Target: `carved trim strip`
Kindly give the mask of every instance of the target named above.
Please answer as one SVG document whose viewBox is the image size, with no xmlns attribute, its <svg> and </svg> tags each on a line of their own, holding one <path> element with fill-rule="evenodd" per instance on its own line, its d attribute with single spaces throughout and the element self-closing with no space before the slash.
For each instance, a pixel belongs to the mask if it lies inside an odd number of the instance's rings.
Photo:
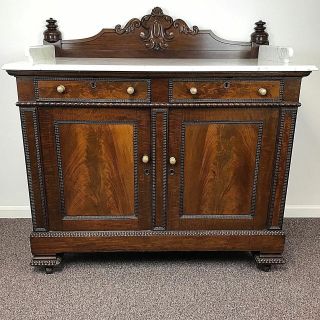
<svg viewBox="0 0 320 320">
<path fill-rule="evenodd" d="M 164 230 L 166 229 L 167 219 L 167 163 L 168 155 L 167 157 L 168 139 L 168 109 L 152 109 L 151 116 L 151 124 L 152 146 L 152 223 L 153 229 Z M 162 210 L 161 214 L 162 218 L 162 222 L 161 225 L 157 225 L 156 221 L 157 209 L 157 197 L 156 172 L 157 174 L 156 165 L 156 161 L 157 157 L 156 155 L 156 151 L 159 147 L 157 144 L 157 114 L 162 114 L 163 118 L 162 131 L 163 135 L 162 158 Z"/>
<path fill-rule="evenodd" d="M 120 220 L 118 221 L 125 220 L 136 220 L 137 218 L 138 217 L 134 215 L 130 215 L 112 216 L 90 216 L 92 215 L 84 216 L 86 215 L 81 216 L 65 215 L 63 218 L 64 221 L 86 221 L 97 220 L 101 221 L 112 220 Z"/>
<path fill-rule="evenodd" d="M 36 109 L 33 113 L 33 122 L 35 139 L 36 151 L 37 166 L 39 182 L 40 186 L 40 192 L 41 204 L 43 220 L 45 224 L 45 229 L 48 229 L 48 221 L 47 210 L 46 197 L 44 183 L 44 177 L 42 163 L 41 149 L 41 145 L 39 131 L 39 122 L 37 110 Z"/>
<path fill-rule="evenodd" d="M 29 109 L 20 109 L 20 113 L 21 123 L 22 132 L 24 148 L 25 160 L 26 164 L 27 178 L 29 191 L 29 195 L 31 212 L 33 228 L 33 230 L 35 230 L 37 226 L 36 216 L 35 211 L 35 204 L 33 188 L 33 187 L 31 164 L 29 146 L 27 134 L 26 122 L 25 117 L 25 112 L 34 112 L 35 108 L 31 108 Z"/>
<path fill-rule="evenodd" d="M 281 109 L 280 115 L 278 137 L 277 141 L 278 141 L 276 152 L 274 169 L 273 172 L 273 179 L 271 195 L 271 202 L 269 209 L 268 220 L 268 224 L 269 228 L 272 228 L 272 223 L 275 207 L 276 195 L 279 178 L 279 172 L 281 157 L 283 138 L 285 127 L 285 118 L 287 113 L 291 114 L 291 120 L 287 151 L 286 156 L 285 175 L 282 189 L 280 205 L 280 211 L 278 223 L 278 228 L 282 228 L 284 213 L 288 182 L 291 159 L 293 144 L 294 135 L 297 113 L 297 109 Z"/>
<path fill-rule="evenodd" d="M 82 215 L 70 216 L 66 215 L 65 210 L 64 187 L 64 181 L 62 159 L 61 152 L 60 133 L 59 126 L 63 124 L 110 124 L 114 125 L 129 124 L 133 125 L 133 138 L 134 160 L 134 211 L 132 215 L 121 216 L 116 216 L 117 220 L 135 219 L 138 217 L 139 207 L 139 193 L 138 170 L 138 130 L 137 121 L 133 120 L 113 121 L 105 121 L 83 120 L 54 120 L 54 127 L 55 145 L 57 161 L 58 169 L 59 182 L 60 204 L 61 215 L 63 216 L 63 220 L 115 220 L 115 216 L 80 216 Z"/>
<path fill-rule="evenodd" d="M 231 121 L 219 120 L 215 121 L 209 120 L 198 121 L 183 121 L 181 128 L 181 140 L 180 157 L 181 161 L 180 168 L 180 189 L 179 212 L 180 218 L 187 219 L 193 219 L 197 218 L 208 219 L 216 219 L 214 218 L 223 219 L 251 219 L 255 216 L 256 206 L 256 199 L 258 180 L 261 150 L 262 145 L 263 127 L 264 124 L 263 121 Z M 186 125 L 218 124 L 233 124 L 237 125 L 248 124 L 253 124 L 258 126 L 258 132 L 255 161 L 254 178 L 252 190 L 251 203 L 250 214 L 240 214 L 234 215 L 230 214 L 220 215 L 210 215 L 184 214 L 183 200 L 184 198 L 184 165 L 185 143 L 185 137 Z"/>
<path fill-rule="evenodd" d="M 267 81 L 279 81 L 280 83 L 279 95 L 279 99 L 269 99 L 265 98 L 261 99 L 240 99 L 242 98 L 234 99 L 216 99 L 212 98 L 208 99 L 196 99 L 192 98 L 188 99 L 174 99 L 173 94 L 173 83 L 176 82 L 217 82 L 215 81 L 224 82 L 222 81 L 228 82 L 233 81 L 233 79 L 227 78 L 206 79 L 206 78 L 202 79 L 196 78 L 184 78 L 182 79 L 169 79 L 169 103 L 190 103 L 194 105 L 194 102 L 198 103 L 200 102 L 204 103 L 211 102 L 222 103 L 226 103 L 226 100 L 230 101 L 230 103 L 256 103 L 256 102 L 265 104 L 266 103 L 272 103 L 279 102 L 283 100 L 284 88 L 284 80 L 280 78 L 255 78 L 254 80 L 251 78 L 236 78 L 236 81 L 248 81 L 252 82 Z M 276 105 L 279 106 L 279 104 Z"/>
<path fill-rule="evenodd" d="M 271 108 L 269 107 L 277 108 L 300 107 L 302 103 L 290 102 L 262 102 L 258 101 L 250 102 L 241 102 L 229 101 L 227 102 L 224 100 L 220 102 L 203 103 L 199 102 L 185 103 L 139 103 L 135 102 L 121 103 L 119 101 L 114 103 L 108 102 L 103 102 L 91 101 L 85 100 L 87 101 L 74 101 L 76 102 L 59 101 L 55 102 L 51 101 L 45 101 L 41 102 L 35 101 L 21 101 L 16 103 L 17 106 L 26 107 L 65 107 L 72 108 L 101 107 L 101 108 L 108 107 L 114 108 L 117 107 L 125 107 L 140 108 L 145 107 L 149 108 L 156 107 L 162 108 L 166 107 L 171 108 L 173 107 L 178 108 L 183 108 L 198 107 L 205 108 L 218 107 L 243 108 L 247 109 L 254 108 Z"/>
<path fill-rule="evenodd" d="M 258 126 L 258 138 L 256 150 L 255 165 L 254 176 L 252 192 L 251 205 L 251 215 L 254 216 L 256 211 L 256 207 L 257 189 L 258 183 L 259 171 L 261 155 L 262 142 L 263 132 L 263 121 L 261 121 Z"/>
<path fill-rule="evenodd" d="M 115 99 L 111 98 L 99 99 L 93 99 L 77 98 L 73 99 L 63 98 L 64 99 L 56 98 L 43 98 L 39 97 L 39 90 L 38 83 L 40 80 L 65 81 L 87 81 L 94 82 L 98 81 L 109 82 L 131 82 L 138 81 L 147 83 L 147 95 L 146 99 L 134 99 L 134 103 L 149 103 L 151 100 L 151 79 L 126 79 L 118 78 L 120 79 L 108 78 L 80 78 L 74 77 L 76 78 L 60 77 L 37 77 L 33 79 L 34 85 L 34 94 L 37 101 L 59 101 L 63 102 L 64 101 L 73 103 L 85 101 L 91 104 L 92 103 L 106 102 L 111 103 L 117 102 L 118 103 L 132 103 L 132 99 Z"/>
<path fill-rule="evenodd" d="M 279 128 L 277 140 L 278 142 L 276 148 L 275 162 L 273 172 L 273 179 L 271 195 L 271 203 L 269 208 L 268 221 L 268 227 L 271 228 L 272 224 L 273 215 L 275 202 L 276 194 L 276 188 L 278 183 L 279 173 L 279 167 L 280 159 L 282 144 L 284 127 L 285 113 L 281 113 L 280 115 Z"/>
<path fill-rule="evenodd" d="M 233 215 L 227 214 L 223 214 L 225 215 L 219 214 L 208 215 L 204 214 L 186 214 L 188 215 L 183 215 L 179 217 L 182 219 L 216 219 L 235 220 L 242 220 L 253 219 L 253 215 L 249 214 L 231 214 Z"/>
<path fill-rule="evenodd" d="M 20 108 L 21 125 L 23 138 L 24 149 L 26 165 L 27 176 L 29 192 L 30 204 L 32 220 L 33 225 L 33 229 L 40 231 L 47 230 L 48 226 L 47 209 L 45 192 L 43 171 L 42 166 L 41 152 L 39 130 L 39 124 L 37 112 L 37 108 Z M 32 114 L 35 147 L 36 151 L 36 158 L 37 172 L 39 181 L 39 185 L 41 205 L 41 214 L 43 217 L 44 229 L 42 226 L 41 228 L 37 227 L 38 223 L 36 217 L 36 211 L 34 194 L 32 176 L 31 162 L 29 145 L 26 125 L 25 112 L 31 112 Z"/>
<path fill-rule="evenodd" d="M 162 231 L 143 230 L 139 231 L 61 231 L 39 232 L 31 232 L 31 238 L 52 238 L 75 237 L 79 238 L 86 237 L 139 237 L 178 236 L 176 237 L 195 236 L 199 237 L 206 236 L 283 236 L 285 235 L 284 231 L 280 230 L 207 230 L 185 231 Z"/>
<path fill-rule="evenodd" d="M 174 39 L 174 32 L 169 30 L 178 29 L 180 33 L 187 35 L 196 35 L 199 31 L 198 27 L 194 26 L 190 29 L 187 24 L 183 20 L 179 19 L 173 21 L 172 17 L 163 14 L 162 8 L 155 7 L 150 14 L 143 16 L 140 20 L 136 18 L 132 19 L 121 29 L 121 25 L 116 25 L 115 32 L 120 35 L 130 33 L 137 29 L 141 29 L 144 30 L 140 32 L 140 39 L 145 42 L 145 47 L 149 49 L 157 50 L 163 50 L 168 48 L 168 43 Z"/>
<path fill-rule="evenodd" d="M 63 258 L 59 256 L 55 257 L 50 257 L 44 256 L 46 257 L 33 257 L 30 263 L 31 266 L 57 266 L 61 263 L 62 259 Z"/>
<path fill-rule="evenodd" d="M 286 157 L 285 176 L 282 192 L 281 198 L 280 213 L 279 220 L 278 223 L 280 227 L 281 225 L 282 227 L 284 214 L 286 197 L 287 193 L 288 182 L 290 167 L 292 154 L 294 137 L 295 129 L 297 114 L 297 110 L 285 110 L 282 112 L 287 112 L 291 113 L 291 121 L 289 137 L 288 146 Z"/>
<path fill-rule="evenodd" d="M 263 256 L 255 255 L 254 258 L 257 264 L 283 264 L 285 263 L 285 259 L 281 256 L 269 256 L 271 257 Z"/>
</svg>

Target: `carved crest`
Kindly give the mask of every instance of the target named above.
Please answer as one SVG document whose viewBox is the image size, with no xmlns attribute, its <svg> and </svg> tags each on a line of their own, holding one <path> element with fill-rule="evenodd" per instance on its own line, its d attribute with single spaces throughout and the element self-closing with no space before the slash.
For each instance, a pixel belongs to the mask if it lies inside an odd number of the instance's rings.
<svg viewBox="0 0 320 320">
<path fill-rule="evenodd" d="M 115 27 L 115 32 L 120 35 L 125 33 L 129 33 L 134 31 L 135 29 L 142 28 L 143 31 L 140 32 L 140 38 L 145 42 L 146 42 L 145 46 L 149 49 L 158 50 L 162 50 L 168 48 L 168 43 L 174 39 L 174 34 L 173 30 L 178 29 L 180 33 L 188 35 L 194 35 L 198 34 L 199 30 L 197 26 L 193 26 L 191 30 L 184 20 L 179 19 L 173 20 L 170 16 L 163 14 L 162 8 L 156 7 L 152 10 L 151 14 L 143 16 L 141 20 L 134 18 L 129 21 L 122 29 L 120 24 Z"/>
</svg>

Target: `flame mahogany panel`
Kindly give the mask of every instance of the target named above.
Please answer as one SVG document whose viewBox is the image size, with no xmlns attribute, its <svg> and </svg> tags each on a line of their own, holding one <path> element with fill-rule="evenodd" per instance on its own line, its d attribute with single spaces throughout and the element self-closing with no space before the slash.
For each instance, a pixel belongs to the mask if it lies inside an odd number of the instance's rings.
<svg viewBox="0 0 320 320">
<path fill-rule="evenodd" d="M 121 120 L 119 123 L 114 123 L 110 124 L 106 123 L 67 123 L 59 125 L 61 155 L 63 178 L 64 198 L 65 214 L 82 216 L 85 215 L 114 216 L 123 215 L 125 216 L 134 215 L 134 126 L 131 124 L 121 124 Z"/>
<path fill-rule="evenodd" d="M 251 214 L 251 206 L 256 166 L 256 160 L 259 138 L 259 123 L 253 124 L 229 121 L 231 123 L 207 122 L 185 123 L 184 172 L 184 215 L 202 214 L 213 215 L 224 215 Z M 242 148 L 238 148 L 241 144 Z"/>
</svg>

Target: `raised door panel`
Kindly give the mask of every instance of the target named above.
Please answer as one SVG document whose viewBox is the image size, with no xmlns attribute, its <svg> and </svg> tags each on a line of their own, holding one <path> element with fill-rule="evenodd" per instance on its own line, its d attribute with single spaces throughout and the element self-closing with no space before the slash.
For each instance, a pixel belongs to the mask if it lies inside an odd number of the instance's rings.
<svg viewBox="0 0 320 320">
<path fill-rule="evenodd" d="M 177 163 L 170 166 L 172 174 L 169 179 L 169 226 L 173 229 L 231 229 L 260 228 L 265 226 L 267 218 L 276 136 L 278 121 L 278 111 L 263 109 L 204 109 L 200 110 L 175 110 L 171 112 L 169 119 L 169 154 L 177 159 Z"/>
<path fill-rule="evenodd" d="M 138 160 L 145 154 L 149 154 L 150 144 L 150 116 L 149 111 L 122 110 L 108 109 L 74 109 L 44 108 L 39 111 L 41 138 L 43 146 L 44 172 L 46 184 L 50 229 L 79 230 L 109 230 L 144 229 L 150 226 L 150 177 L 144 174 L 145 170 L 149 170 L 149 164 L 145 164 Z"/>
</svg>

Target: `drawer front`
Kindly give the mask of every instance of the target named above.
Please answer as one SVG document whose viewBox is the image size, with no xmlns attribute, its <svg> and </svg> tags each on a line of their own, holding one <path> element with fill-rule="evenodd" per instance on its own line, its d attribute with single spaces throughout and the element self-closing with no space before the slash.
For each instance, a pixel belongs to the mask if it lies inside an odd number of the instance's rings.
<svg viewBox="0 0 320 320">
<path fill-rule="evenodd" d="M 232 80 L 225 79 L 217 80 L 203 80 L 175 79 L 169 80 L 169 102 L 191 102 L 195 101 L 200 102 L 213 102 L 223 100 L 242 101 L 246 102 L 255 101 L 275 101 L 282 100 L 283 90 L 283 85 L 281 80 Z"/>
<path fill-rule="evenodd" d="M 35 79 L 35 95 L 37 100 L 51 100 L 74 101 L 89 100 L 115 102 L 150 102 L 150 80 L 129 80 L 101 79 L 67 79 Z"/>
</svg>

